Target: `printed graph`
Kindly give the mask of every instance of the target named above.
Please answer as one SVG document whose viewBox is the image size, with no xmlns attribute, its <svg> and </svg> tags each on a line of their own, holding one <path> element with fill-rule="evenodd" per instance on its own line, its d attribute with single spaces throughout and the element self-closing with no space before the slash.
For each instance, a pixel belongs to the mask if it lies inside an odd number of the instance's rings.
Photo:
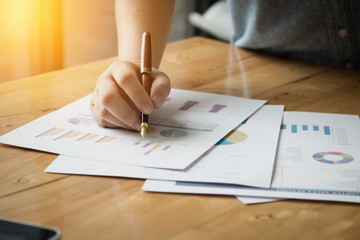
<svg viewBox="0 0 360 240">
<path fill-rule="evenodd" d="M 95 134 L 89 133 L 77 139 L 76 141 L 89 141 L 94 140 L 99 137 L 101 136 L 99 134 Z"/>
<path fill-rule="evenodd" d="M 238 143 L 245 141 L 248 137 L 249 136 L 245 133 L 241 131 L 235 130 L 233 130 L 222 139 L 215 144 L 218 145 L 228 145 Z"/>
<path fill-rule="evenodd" d="M 183 106 L 178 109 L 179 110 L 186 111 L 193 107 L 194 106 L 200 103 L 201 102 L 189 100 L 185 102 Z"/>
<path fill-rule="evenodd" d="M 209 112 L 213 113 L 217 113 L 224 108 L 228 106 L 220 104 L 215 104 Z"/>
<path fill-rule="evenodd" d="M 35 137 L 35 138 L 44 137 L 50 137 L 53 141 L 64 140 L 74 140 L 79 142 L 88 141 L 92 141 L 95 143 L 105 143 L 114 142 L 114 141 L 119 138 L 112 136 L 101 136 L 100 134 L 90 133 L 84 133 L 80 131 L 70 130 L 55 127 L 42 133 Z"/>
<path fill-rule="evenodd" d="M 117 137 L 110 136 L 106 136 L 104 137 L 103 137 L 95 142 L 96 143 L 107 143 L 115 141 L 117 138 Z"/>
<path fill-rule="evenodd" d="M 144 155 L 147 155 L 151 153 L 161 146 L 160 144 L 156 144 L 156 145 L 151 148 L 151 149 L 144 153 Z"/>
<path fill-rule="evenodd" d="M 281 124 L 281 130 L 288 130 L 292 133 L 295 134 L 301 132 L 316 132 L 321 133 L 324 135 L 331 135 L 331 130 L 330 126 L 324 126 L 320 127 L 319 125 L 297 124 Z"/>
<path fill-rule="evenodd" d="M 75 138 L 81 135 L 83 133 L 79 131 L 74 131 L 72 130 L 52 140 L 56 141 L 59 140 L 70 139 Z"/>
<path fill-rule="evenodd" d="M 313 155 L 313 158 L 318 161 L 323 163 L 330 164 L 346 164 L 351 162 L 354 160 L 353 156 L 352 156 L 349 154 L 338 152 L 318 152 Z"/>
<path fill-rule="evenodd" d="M 147 155 L 148 155 L 154 152 L 155 151 L 165 151 L 171 148 L 171 146 L 169 145 L 163 145 L 159 143 L 153 144 L 149 142 L 145 143 L 139 141 L 134 143 L 134 145 L 140 146 L 138 147 L 145 150 L 146 151 L 142 154 Z"/>
<path fill-rule="evenodd" d="M 241 124 L 243 125 L 247 124 L 249 118 L 248 118 L 244 120 Z"/>
<path fill-rule="evenodd" d="M 191 109 L 196 106 L 199 106 L 199 108 L 197 108 L 197 111 L 213 113 L 217 113 L 219 112 L 223 109 L 227 107 L 227 105 L 221 104 L 215 104 L 212 106 L 201 106 L 201 103 L 198 101 L 190 100 L 185 101 L 183 104 L 178 110 L 185 111 L 187 111 Z"/>
<path fill-rule="evenodd" d="M 42 133 L 41 134 L 36 136 L 36 138 L 40 137 L 44 137 L 58 135 L 64 132 L 65 131 L 67 130 L 59 128 L 57 128 L 55 127 L 51 129 Z"/>
</svg>

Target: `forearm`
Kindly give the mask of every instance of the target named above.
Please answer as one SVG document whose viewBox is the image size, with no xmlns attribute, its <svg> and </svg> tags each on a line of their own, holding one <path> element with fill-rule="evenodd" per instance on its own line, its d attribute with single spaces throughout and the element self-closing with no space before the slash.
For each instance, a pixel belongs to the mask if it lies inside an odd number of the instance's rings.
<svg viewBox="0 0 360 240">
<path fill-rule="evenodd" d="M 174 8 L 175 0 L 116 0 L 116 18 L 118 41 L 118 56 L 119 60 L 130 61 L 136 63 L 140 63 L 140 57 L 142 33 L 146 31 L 150 32 L 152 36 L 152 61 L 153 67 L 158 68 L 166 45 L 170 29 Z"/>
</svg>

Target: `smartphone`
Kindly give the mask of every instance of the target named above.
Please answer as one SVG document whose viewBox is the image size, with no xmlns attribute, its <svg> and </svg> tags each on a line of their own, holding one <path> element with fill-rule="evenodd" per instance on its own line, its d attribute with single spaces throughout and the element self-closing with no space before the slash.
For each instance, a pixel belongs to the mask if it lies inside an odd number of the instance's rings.
<svg viewBox="0 0 360 240">
<path fill-rule="evenodd" d="M 61 233 L 58 229 L 53 227 L 32 223 L 1 217 L 0 218 L 0 240 L 39 240 L 55 240 L 60 239 Z"/>
</svg>

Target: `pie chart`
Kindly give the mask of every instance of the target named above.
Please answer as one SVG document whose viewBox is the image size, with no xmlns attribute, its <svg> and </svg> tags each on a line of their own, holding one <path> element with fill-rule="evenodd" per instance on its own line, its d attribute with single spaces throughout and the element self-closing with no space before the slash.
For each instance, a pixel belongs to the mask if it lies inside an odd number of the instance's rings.
<svg viewBox="0 0 360 240">
<path fill-rule="evenodd" d="M 330 164 L 344 164 L 352 162 L 355 159 L 350 154 L 339 152 L 318 152 L 313 155 L 313 158 L 318 161 L 323 163 Z"/>
<path fill-rule="evenodd" d="M 232 130 L 232 131 L 228 133 L 225 137 L 216 143 L 216 145 L 227 145 L 239 143 L 245 141 L 248 137 L 249 136 L 245 133 L 241 131 L 237 130 Z"/>
</svg>

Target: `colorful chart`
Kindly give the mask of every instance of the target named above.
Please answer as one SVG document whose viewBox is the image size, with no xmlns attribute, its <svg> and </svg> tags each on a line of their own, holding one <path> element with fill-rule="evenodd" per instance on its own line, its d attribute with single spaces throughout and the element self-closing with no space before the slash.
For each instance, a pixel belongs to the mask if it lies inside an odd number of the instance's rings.
<svg viewBox="0 0 360 240">
<path fill-rule="evenodd" d="M 117 138 L 118 137 L 106 136 L 102 138 L 95 142 L 96 143 L 106 143 L 115 141 Z"/>
<path fill-rule="evenodd" d="M 76 140 L 77 141 L 84 141 L 93 140 L 101 136 L 99 134 L 95 134 L 89 133 L 85 135 Z"/>
<path fill-rule="evenodd" d="M 248 137 L 249 136 L 245 133 L 241 131 L 235 130 L 233 130 L 222 139 L 215 144 L 218 145 L 228 145 L 238 143 L 245 141 Z"/>
<path fill-rule="evenodd" d="M 168 150 L 171 146 L 169 145 L 161 146 L 163 145 L 159 144 L 152 145 L 152 143 L 148 142 L 142 145 L 140 145 L 144 142 L 139 141 L 137 142 L 135 142 L 134 145 L 137 145 L 141 147 L 142 148 L 146 149 L 146 153 L 145 151 L 144 155 L 147 155 L 151 153 L 157 149 L 162 149 L 160 150 L 164 151 Z M 151 149 L 148 149 L 149 148 Z"/>
<path fill-rule="evenodd" d="M 187 132 L 183 130 L 170 129 L 168 130 L 164 130 L 160 132 L 160 135 L 166 137 L 171 137 L 175 138 L 179 137 L 183 137 L 187 135 Z"/>
<path fill-rule="evenodd" d="M 182 105 L 178 110 L 186 111 L 192 108 L 197 105 L 201 104 L 200 103 L 199 101 L 187 100 L 188 101 L 184 102 L 183 107 Z M 205 111 L 212 113 L 217 113 L 223 109 L 227 107 L 227 105 L 219 104 L 215 104 L 208 110 Z"/>
<path fill-rule="evenodd" d="M 74 124 L 85 125 L 94 123 L 94 120 L 92 118 L 76 117 L 77 118 L 72 118 L 68 120 L 69 123 Z"/>
<path fill-rule="evenodd" d="M 162 145 L 158 144 L 156 144 L 156 145 L 151 148 L 151 149 L 144 153 L 144 155 L 148 155 L 149 154 Z"/>
<path fill-rule="evenodd" d="M 228 106 L 220 104 L 215 104 L 209 112 L 213 113 L 217 113 L 218 112 L 224 108 Z"/>
<path fill-rule="evenodd" d="M 345 153 L 337 152 L 318 152 L 320 153 L 315 153 L 313 156 L 314 159 L 320 162 L 328 164 L 344 164 L 352 162 L 354 160 L 353 156 L 350 155 Z M 327 157 L 325 156 L 334 156 L 342 158 L 341 160 L 336 160 L 326 159 Z"/>
<path fill-rule="evenodd" d="M 62 129 L 54 127 L 55 128 L 49 129 L 51 130 L 45 131 L 46 132 L 39 134 L 41 135 L 36 136 L 36 138 L 39 137 L 44 137 L 48 136 L 57 135 L 65 131 L 65 129 Z"/>
<path fill-rule="evenodd" d="M 321 128 L 317 125 L 313 125 L 312 127 L 306 124 L 299 125 L 297 124 L 289 124 L 289 129 L 291 130 L 291 133 L 295 134 L 301 132 L 308 132 L 312 129 L 313 132 L 321 132 L 320 129 Z M 322 134 L 330 136 L 331 134 L 331 130 L 330 126 L 323 126 Z M 288 125 L 286 124 L 281 124 L 281 130 L 286 130 L 288 127 Z"/>
<path fill-rule="evenodd" d="M 59 140 L 68 139 L 75 138 L 82 134 L 82 132 L 78 131 L 72 131 L 74 130 L 70 131 L 61 136 L 57 137 L 58 138 L 53 139 L 54 141 Z"/>
<path fill-rule="evenodd" d="M 178 109 L 179 110 L 187 111 L 187 110 L 196 105 L 200 103 L 197 101 L 193 101 L 189 100 L 185 102 L 183 106 Z"/>
</svg>

